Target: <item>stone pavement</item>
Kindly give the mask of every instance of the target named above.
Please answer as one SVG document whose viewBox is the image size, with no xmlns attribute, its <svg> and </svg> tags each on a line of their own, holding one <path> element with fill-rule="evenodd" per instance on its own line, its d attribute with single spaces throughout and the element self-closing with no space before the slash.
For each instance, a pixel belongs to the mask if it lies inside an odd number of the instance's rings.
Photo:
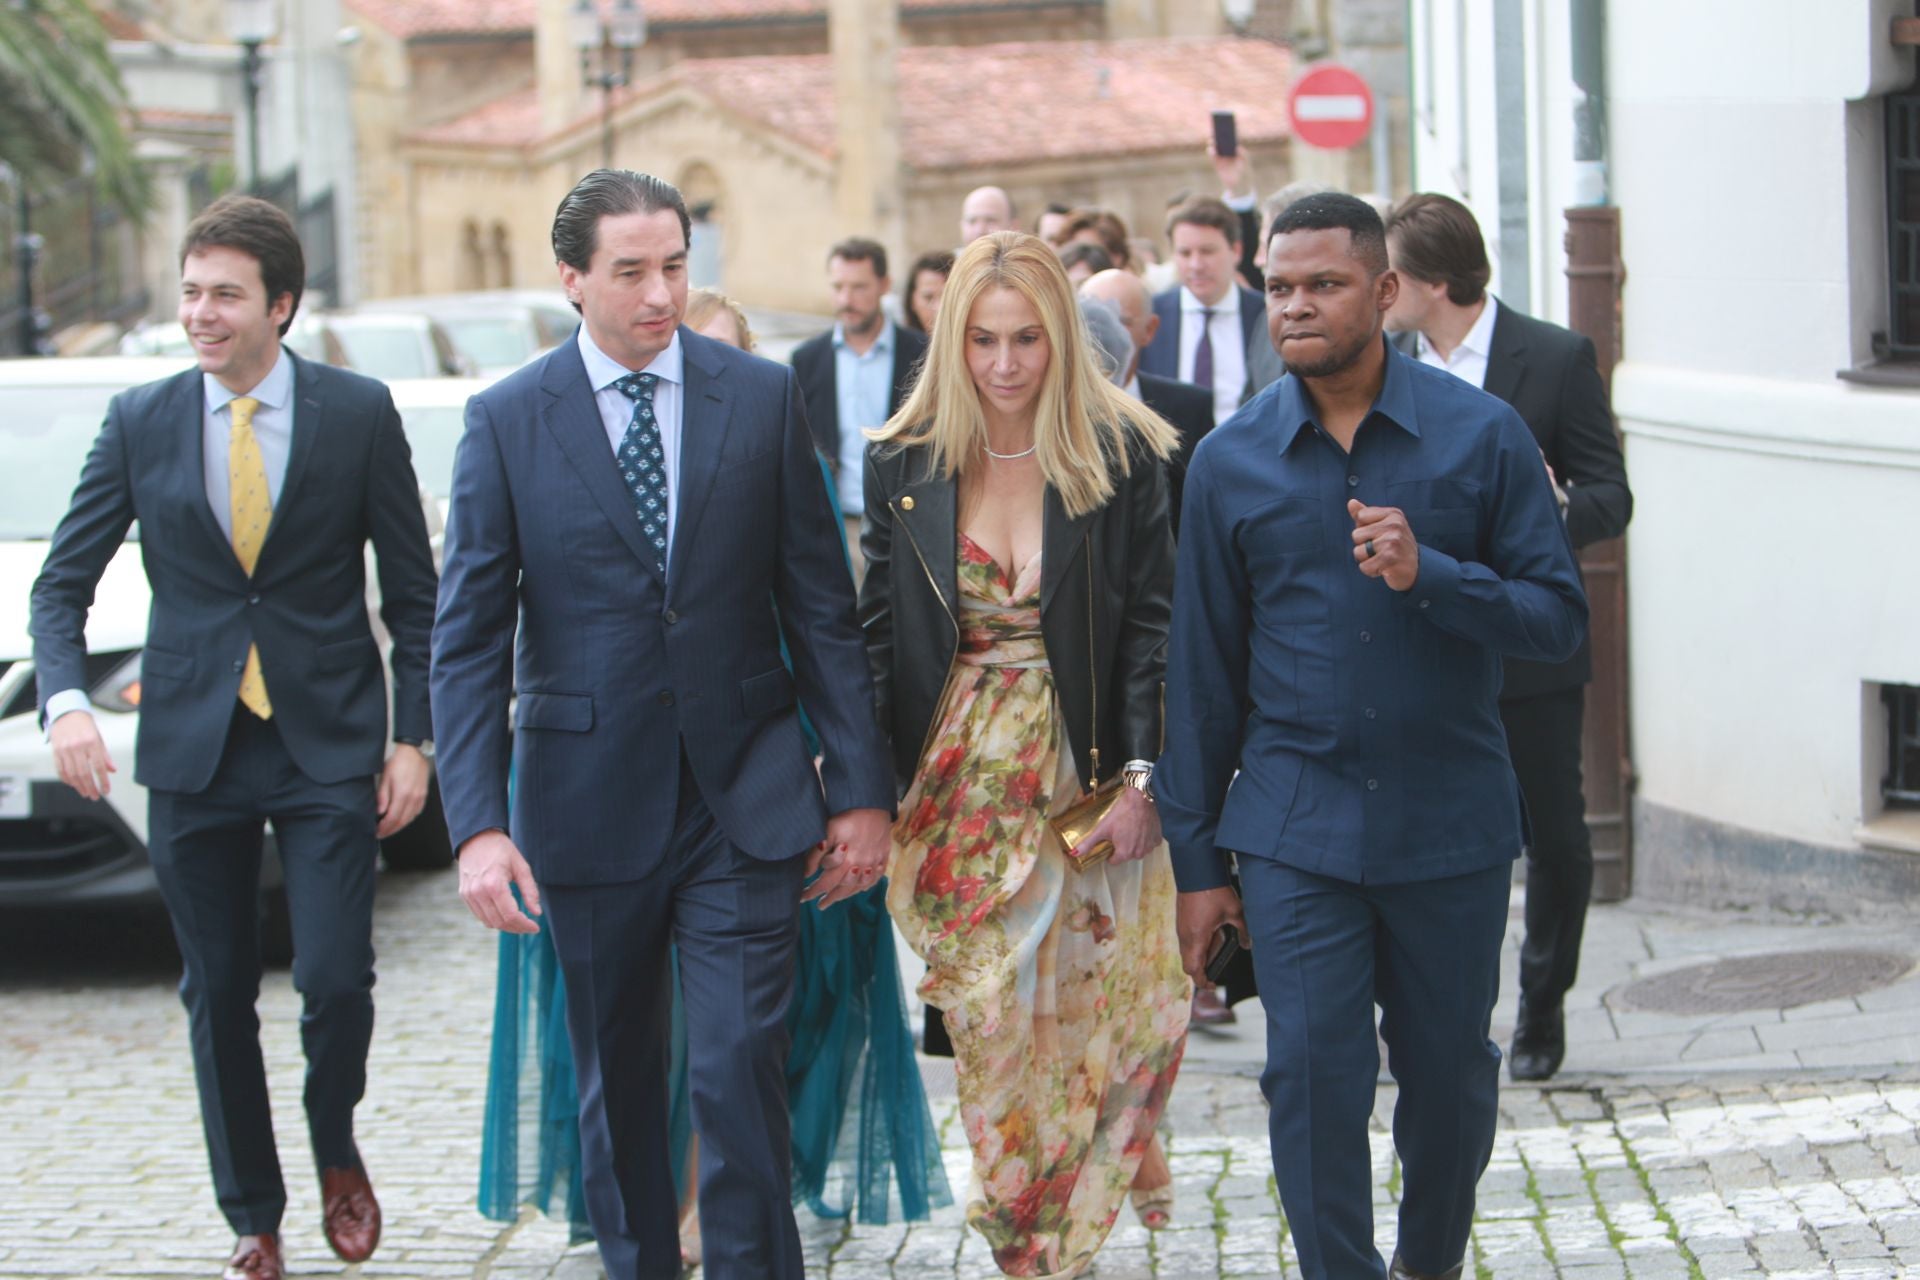
<svg viewBox="0 0 1920 1280">
<path fill-rule="evenodd" d="M 1912 928 L 1693 914 L 1633 904 L 1594 909 L 1581 982 L 1570 1001 L 1570 1061 L 1549 1088 L 1506 1087 L 1493 1161 L 1482 1183 L 1469 1273 L 1482 1277 L 1897 1276 L 1920 1268 L 1920 974 L 1849 999 L 1732 1014 L 1655 1014 L 1626 1009 L 1618 985 L 1704 959 L 1751 953 L 1861 947 L 1912 953 Z M 0 930 L 0 1277 L 213 1277 L 228 1240 L 207 1182 L 173 960 L 151 927 L 118 920 L 23 922 L 11 917 Z M 354 1269 L 335 1262 L 321 1239 L 301 1117 L 297 1003 L 284 972 L 269 975 L 260 1005 L 291 1196 L 286 1239 L 294 1275 L 590 1280 L 600 1274 L 590 1249 L 567 1249 L 564 1229 L 530 1215 L 515 1224 L 488 1223 L 472 1210 L 494 974 L 494 943 L 464 915 L 447 875 L 385 877 L 378 915 L 379 1018 L 361 1141 L 387 1213 L 386 1240 L 374 1261 Z M 1272 1189 L 1258 1074 L 1258 1010 L 1243 1004 L 1237 1029 L 1196 1033 L 1169 1118 L 1179 1198 L 1174 1229 L 1150 1236 L 1125 1213 L 1093 1275 L 1100 1277 L 1292 1276 L 1298 1268 Z M 925 1225 L 851 1228 L 801 1215 L 812 1276 L 848 1280 L 993 1276 L 987 1255 L 952 1208 Z M 1399 1183 L 1387 1134 L 1394 1090 L 1383 1083 L 1373 1137 L 1378 1235 L 1389 1252 Z M 930 1069 L 956 1191 L 967 1184 L 948 1081 Z M 1511 1007 L 1502 1003 L 1495 1032 L 1503 1039 Z"/>
</svg>

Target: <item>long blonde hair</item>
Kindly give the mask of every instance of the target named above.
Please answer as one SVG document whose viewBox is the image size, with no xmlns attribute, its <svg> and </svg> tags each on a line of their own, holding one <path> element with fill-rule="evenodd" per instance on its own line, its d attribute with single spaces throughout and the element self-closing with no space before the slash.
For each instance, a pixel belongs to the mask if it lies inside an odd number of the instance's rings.
<svg viewBox="0 0 1920 1280">
<path fill-rule="evenodd" d="M 900 447 L 926 446 L 934 473 L 946 478 L 960 477 L 979 461 L 988 442 L 985 417 L 967 363 L 965 341 L 973 306 L 989 289 L 1012 288 L 1029 302 L 1047 333 L 1051 354 L 1035 404 L 1035 457 L 1045 480 L 1060 496 L 1068 515 L 1077 517 L 1102 507 L 1115 493 L 1114 467 L 1130 474 L 1134 444 L 1160 461 L 1171 456 L 1179 433 L 1161 417 L 1111 383 L 1103 375 L 1070 284 L 1053 249 L 1034 235 L 1009 230 L 977 238 L 956 260 L 937 315 L 924 364 L 909 399 L 883 427 L 867 432 L 871 440 Z"/>
</svg>

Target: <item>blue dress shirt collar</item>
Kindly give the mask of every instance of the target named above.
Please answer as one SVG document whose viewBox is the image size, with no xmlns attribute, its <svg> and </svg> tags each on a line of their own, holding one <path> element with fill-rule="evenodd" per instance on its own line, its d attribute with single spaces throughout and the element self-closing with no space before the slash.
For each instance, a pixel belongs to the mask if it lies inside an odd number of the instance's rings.
<svg viewBox="0 0 1920 1280">
<path fill-rule="evenodd" d="M 582 323 L 578 331 L 578 344 L 590 385 L 596 393 L 634 372 L 605 354 L 591 338 L 586 324 Z M 660 380 L 684 384 L 684 353 L 679 329 L 677 327 L 668 345 L 640 371 L 655 374 Z"/>
<path fill-rule="evenodd" d="M 235 392 L 227 388 L 212 373 L 203 373 L 203 389 L 208 414 L 217 414 L 233 400 L 244 394 L 258 400 L 261 406 L 273 410 L 284 409 L 291 401 L 294 378 L 293 364 L 284 347 L 280 347 L 274 365 L 256 387 L 245 393 Z"/>
<path fill-rule="evenodd" d="M 1382 336 L 1381 340 L 1386 350 L 1385 380 L 1368 416 L 1378 415 L 1416 437 L 1421 435 L 1408 366 L 1412 361 Z M 1300 378 L 1290 373 L 1275 384 L 1276 410 L 1282 433 L 1281 451 L 1289 450 L 1307 426 L 1319 426 L 1317 412 Z"/>
</svg>

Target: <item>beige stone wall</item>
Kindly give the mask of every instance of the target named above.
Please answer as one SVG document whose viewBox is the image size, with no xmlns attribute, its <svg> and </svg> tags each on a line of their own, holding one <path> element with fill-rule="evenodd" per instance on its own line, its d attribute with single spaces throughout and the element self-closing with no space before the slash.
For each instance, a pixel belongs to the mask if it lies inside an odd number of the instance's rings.
<svg viewBox="0 0 1920 1280">
<path fill-rule="evenodd" d="M 359 253 L 361 296 L 370 299 L 413 291 L 412 253 L 413 232 L 407 171 L 400 154 L 400 138 L 411 125 L 410 81 L 411 69 L 406 45 L 371 24 L 361 24 L 363 35 L 352 55 L 351 112 L 356 141 Z"/>
<path fill-rule="evenodd" d="M 523 89 L 534 82 L 534 48 L 531 36 L 480 41 L 415 41 L 409 46 L 411 127 L 418 128 L 459 116 L 500 96 Z"/>
</svg>

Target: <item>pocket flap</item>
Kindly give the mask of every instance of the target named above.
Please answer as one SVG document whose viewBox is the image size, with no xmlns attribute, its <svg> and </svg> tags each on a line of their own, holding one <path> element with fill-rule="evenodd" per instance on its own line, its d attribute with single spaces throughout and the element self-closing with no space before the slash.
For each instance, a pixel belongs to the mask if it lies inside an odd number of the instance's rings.
<svg viewBox="0 0 1920 1280">
<path fill-rule="evenodd" d="M 516 699 L 516 727 L 528 729 L 588 732 L 593 725 L 593 698 L 588 694 L 521 692 Z"/>
<path fill-rule="evenodd" d="M 365 663 L 378 661 L 378 648 L 371 636 L 365 636 L 318 646 L 315 652 L 315 666 L 318 671 L 346 670 Z"/>
<path fill-rule="evenodd" d="M 191 676 L 195 666 L 194 655 L 177 653 L 149 646 L 143 649 L 141 656 L 141 670 L 143 678 L 167 678 L 185 680 Z"/>
<path fill-rule="evenodd" d="M 795 695 L 791 672 L 782 667 L 742 681 L 740 686 L 743 712 L 752 718 L 770 714 L 793 704 Z"/>
</svg>

